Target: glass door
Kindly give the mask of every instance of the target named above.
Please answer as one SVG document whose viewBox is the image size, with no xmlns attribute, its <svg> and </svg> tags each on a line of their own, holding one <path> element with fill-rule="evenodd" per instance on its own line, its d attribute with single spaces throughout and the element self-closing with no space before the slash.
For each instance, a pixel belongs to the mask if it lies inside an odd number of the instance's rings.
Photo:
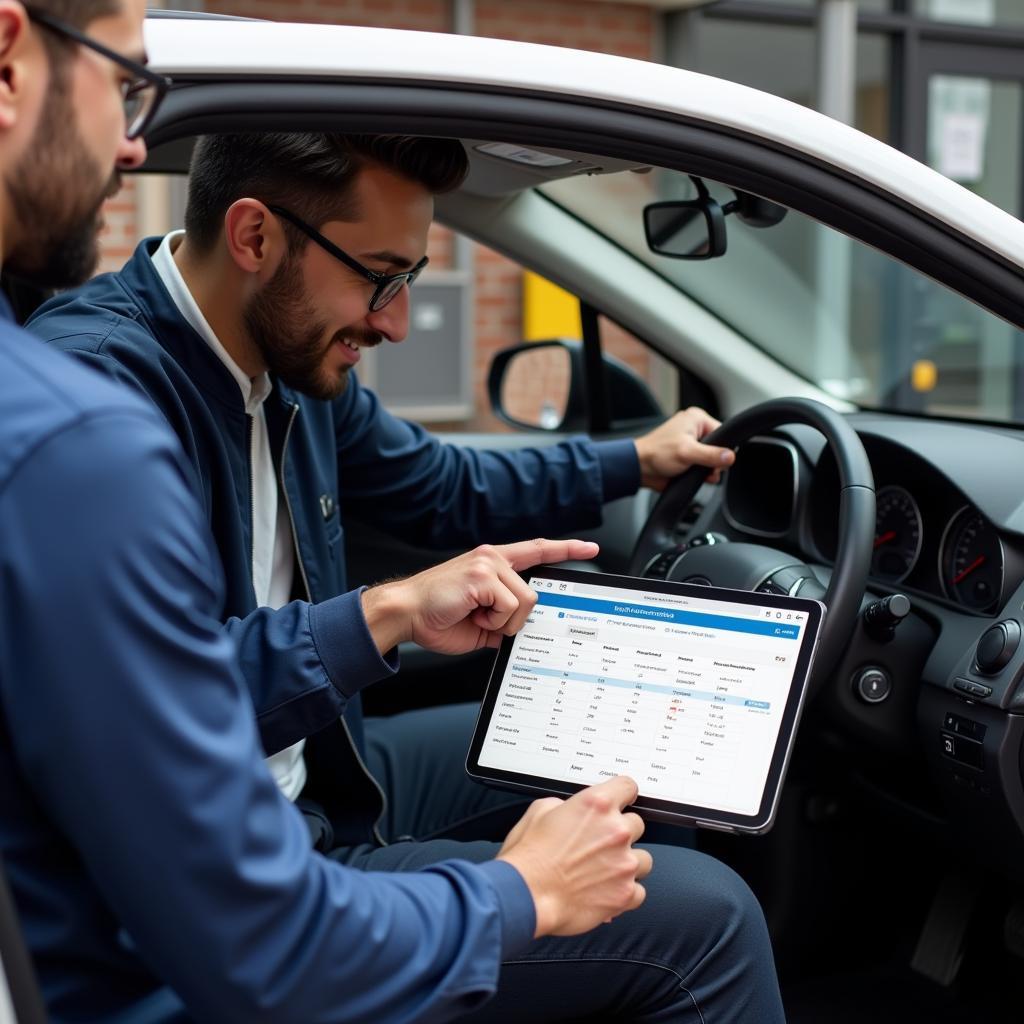
<svg viewBox="0 0 1024 1024">
<path fill-rule="evenodd" d="M 1024 65 L 1019 50 L 1009 47 L 920 41 L 908 89 L 907 152 L 1018 218 L 1024 210 Z M 915 368 L 905 382 L 904 403 L 911 408 L 925 405 L 934 410 L 947 405 L 969 415 L 970 409 L 997 410 L 1009 420 L 1024 423 L 1024 381 L 1015 366 L 1014 351 L 1024 344 L 1023 334 L 964 304 L 943 308 L 940 291 L 930 289 L 918 296 L 901 295 L 897 304 L 904 328 L 902 362 Z"/>
</svg>

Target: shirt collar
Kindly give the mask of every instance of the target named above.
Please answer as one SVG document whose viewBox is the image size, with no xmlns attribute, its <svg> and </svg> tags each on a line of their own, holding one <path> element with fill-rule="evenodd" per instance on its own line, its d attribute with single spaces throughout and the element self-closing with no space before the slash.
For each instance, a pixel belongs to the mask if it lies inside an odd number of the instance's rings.
<svg viewBox="0 0 1024 1024">
<path fill-rule="evenodd" d="M 191 293 L 173 258 L 173 253 L 185 233 L 182 229 L 167 234 L 152 257 L 154 267 L 180 314 L 205 341 L 230 372 L 240 388 L 246 412 L 250 415 L 255 415 L 273 388 L 269 375 L 265 372 L 254 378 L 249 378 L 237 364 L 214 333 Z"/>
</svg>

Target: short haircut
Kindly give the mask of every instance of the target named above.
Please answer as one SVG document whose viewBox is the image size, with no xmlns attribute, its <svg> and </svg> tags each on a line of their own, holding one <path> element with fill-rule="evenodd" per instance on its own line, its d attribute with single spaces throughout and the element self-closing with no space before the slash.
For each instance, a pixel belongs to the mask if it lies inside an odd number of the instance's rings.
<svg viewBox="0 0 1024 1024">
<path fill-rule="evenodd" d="M 201 136 L 193 152 L 184 225 L 191 244 L 200 252 L 209 252 L 219 237 L 227 209 L 240 198 L 249 197 L 286 208 L 316 228 L 330 220 L 355 221 L 360 215 L 352 190 L 359 172 L 368 165 L 381 166 L 437 195 L 455 189 L 465 177 L 469 165 L 463 147 L 457 140 L 401 136 L 344 135 L 336 133 L 250 133 Z M 304 246 L 309 240 L 297 232 L 289 232 L 289 244 L 293 250 Z"/>
<path fill-rule="evenodd" d="M 27 8 L 40 11 L 79 30 L 85 30 L 90 23 L 99 18 L 120 14 L 123 10 L 123 0 L 32 0 L 25 4 Z M 55 86 L 62 89 L 65 84 L 65 62 L 62 58 L 75 43 L 44 29 L 39 33 L 55 73 Z"/>
<path fill-rule="evenodd" d="M 123 0 L 28 0 L 27 7 L 45 13 L 78 29 L 84 29 L 93 21 L 101 17 L 119 14 L 123 11 Z"/>
</svg>

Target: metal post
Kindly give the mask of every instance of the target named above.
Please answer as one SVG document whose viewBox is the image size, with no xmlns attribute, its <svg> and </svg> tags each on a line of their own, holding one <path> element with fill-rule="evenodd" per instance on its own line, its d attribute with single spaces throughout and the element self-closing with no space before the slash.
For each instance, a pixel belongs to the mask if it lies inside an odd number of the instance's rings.
<svg viewBox="0 0 1024 1024">
<path fill-rule="evenodd" d="M 660 52 L 655 53 L 655 58 L 670 66 L 692 70 L 699 70 L 699 35 L 701 15 L 697 10 L 673 10 L 663 14 L 660 19 Z"/>
<path fill-rule="evenodd" d="M 475 0 L 451 0 L 452 28 L 455 34 L 475 35 Z M 473 246 L 471 241 L 460 233 L 455 233 L 453 241 L 452 261 L 454 269 L 471 273 L 473 269 Z"/>
<path fill-rule="evenodd" d="M 830 391 L 843 397 L 856 398 L 861 386 L 852 367 L 850 337 L 850 303 L 852 264 L 849 239 L 832 230 L 821 226 L 818 230 L 815 277 L 817 304 L 816 329 L 813 345 L 815 379 Z M 822 113 L 848 124 L 854 124 L 856 93 L 856 0 L 818 0 L 817 105 Z"/>
<path fill-rule="evenodd" d="M 463 419 L 476 419 L 477 399 L 473 382 L 476 357 L 476 305 L 474 299 L 476 279 L 474 243 L 460 232 L 453 232 L 452 268 L 464 276 L 466 297 L 463 305 L 464 313 L 461 366 L 464 377 L 461 392 L 469 407 Z M 456 34 L 475 35 L 475 0 L 451 0 L 452 31 Z"/>
<path fill-rule="evenodd" d="M 819 0 L 817 24 L 818 30 L 817 106 L 822 113 L 848 124 L 853 124 L 855 119 L 856 77 L 856 0 Z"/>
</svg>

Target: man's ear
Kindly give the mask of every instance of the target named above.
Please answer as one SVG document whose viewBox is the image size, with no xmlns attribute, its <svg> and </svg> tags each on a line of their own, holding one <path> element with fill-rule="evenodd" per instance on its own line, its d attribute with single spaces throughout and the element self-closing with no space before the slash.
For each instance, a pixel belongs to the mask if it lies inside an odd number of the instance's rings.
<svg viewBox="0 0 1024 1024">
<path fill-rule="evenodd" d="M 269 278 L 275 272 L 287 250 L 287 242 L 280 223 L 260 200 L 243 198 L 234 202 L 228 209 L 224 218 L 225 243 L 231 259 L 243 272 Z"/>
<path fill-rule="evenodd" d="M 10 129 L 16 122 L 23 89 L 27 64 L 30 58 L 30 49 L 28 45 L 28 19 L 23 7 L 12 0 L 0 0 L 0 130 Z"/>
</svg>

